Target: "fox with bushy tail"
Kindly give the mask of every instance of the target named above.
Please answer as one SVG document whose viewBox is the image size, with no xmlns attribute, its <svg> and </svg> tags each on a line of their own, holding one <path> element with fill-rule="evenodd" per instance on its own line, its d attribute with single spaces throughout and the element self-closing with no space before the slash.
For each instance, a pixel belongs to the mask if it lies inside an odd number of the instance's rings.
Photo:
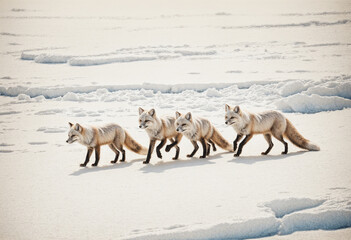
<svg viewBox="0 0 351 240">
<path fill-rule="evenodd" d="M 68 138 L 66 142 L 71 144 L 76 141 L 83 145 L 87 147 L 87 153 L 86 158 L 84 163 L 80 164 L 81 167 L 85 167 L 89 161 L 92 154 L 93 150 L 95 150 L 95 163 L 92 164 L 92 166 L 97 166 L 99 162 L 100 158 L 100 147 L 103 145 L 108 145 L 115 154 L 115 159 L 110 163 L 116 163 L 118 160 L 120 152 L 122 152 L 122 157 L 121 162 L 125 162 L 125 151 L 122 146 L 126 146 L 130 150 L 136 153 L 143 155 L 147 155 L 147 149 L 134 140 L 129 134 L 129 133 L 117 124 L 108 124 L 101 127 L 87 126 L 83 126 L 77 123 L 75 124 L 69 123 L 70 128 L 68 134 Z"/>
<path fill-rule="evenodd" d="M 273 146 L 272 135 L 278 140 L 284 144 L 284 150 L 281 154 L 287 154 L 288 150 L 288 143 L 284 141 L 284 136 L 288 138 L 293 144 L 303 149 L 311 151 L 318 151 L 321 149 L 317 145 L 304 138 L 287 118 L 280 112 L 271 110 L 259 113 L 250 113 L 243 110 L 237 105 L 233 108 L 228 105 L 225 105 L 225 124 L 232 126 L 237 133 L 237 136 L 233 143 L 233 150 L 237 151 L 234 156 L 238 157 L 241 154 L 243 146 L 256 134 L 263 134 L 265 139 L 269 145 L 266 151 L 261 153 L 263 155 L 267 155 L 271 150 Z M 237 144 L 245 134 L 245 138 L 239 145 L 237 150 Z"/>
<path fill-rule="evenodd" d="M 197 151 L 199 147 L 197 141 L 201 142 L 203 149 L 203 153 L 199 158 L 206 158 L 210 153 L 210 148 L 212 144 L 213 151 L 216 151 L 216 143 L 220 147 L 225 150 L 232 151 L 232 147 L 230 143 L 228 143 L 218 131 L 211 123 L 211 122 L 206 119 L 202 118 L 192 117 L 192 115 L 189 111 L 185 116 L 178 112 L 176 112 L 176 130 L 181 133 L 185 136 L 190 140 L 194 147 L 194 151 L 186 156 L 192 158 Z"/>
</svg>

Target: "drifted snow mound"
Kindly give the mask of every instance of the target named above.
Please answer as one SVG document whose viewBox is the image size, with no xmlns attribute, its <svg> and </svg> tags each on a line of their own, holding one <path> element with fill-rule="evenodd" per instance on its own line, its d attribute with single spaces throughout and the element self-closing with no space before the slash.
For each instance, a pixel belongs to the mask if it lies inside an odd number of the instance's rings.
<svg viewBox="0 0 351 240">
<path fill-rule="evenodd" d="M 115 63 L 131 62 L 140 61 L 150 61 L 155 60 L 158 58 L 154 56 L 141 56 L 143 57 L 136 56 L 132 56 L 114 57 L 110 57 L 106 56 L 104 57 L 81 57 L 73 58 L 68 61 L 69 65 L 74 66 L 88 66 L 99 65 Z"/>
<path fill-rule="evenodd" d="M 277 233 L 280 225 L 279 221 L 273 217 L 268 218 L 254 219 L 242 222 L 234 223 L 223 223 L 206 228 L 202 229 L 192 230 L 189 229 L 184 231 L 178 232 L 172 231 L 168 233 L 153 234 L 140 236 L 133 238 L 128 239 L 159 240 L 166 240 L 170 239 L 177 240 L 181 240 L 186 239 L 190 240 L 225 239 L 242 239 L 264 237 L 273 235 Z"/>
<path fill-rule="evenodd" d="M 208 226 L 199 227 L 180 225 L 177 228 L 173 227 L 165 228 L 159 231 L 155 231 L 126 238 L 129 239 L 145 239 L 150 240 L 175 239 L 203 240 L 214 239 L 247 239 L 264 237 L 278 235 L 286 235 L 297 231 L 322 230 L 334 230 L 342 228 L 351 227 L 351 211 L 347 210 L 335 209 L 324 210 L 316 209 L 312 212 L 299 212 L 307 209 L 316 208 L 324 204 L 325 200 L 320 200 L 305 198 L 291 198 L 287 199 L 277 199 L 262 205 L 271 209 L 275 216 L 263 218 L 250 219 L 242 222 L 229 222 Z"/>
<path fill-rule="evenodd" d="M 310 113 L 314 113 L 324 111 L 342 110 L 342 109 L 351 107 L 351 100 L 336 96 L 331 96 L 331 97 L 312 94 L 311 96 L 304 94 L 299 93 L 280 100 L 275 103 L 278 109 L 284 112 L 291 112 Z"/>
<path fill-rule="evenodd" d="M 314 214 L 310 213 L 297 213 L 290 215 L 284 217 L 282 222 L 279 234 L 283 235 L 290 234 L 297 231 L 320 230 L 335 230 L 337 229 L 351 227 L 351 211 L 339 210 L 331 210 Z"/>
<path fill-rule="evenodd" d="M 284 216 L 293 212 L 300 211 L 306 209 L 313 208 L 319 206 L 325 202 L 325 200 L 317 200 L 306 198 L 290 198 L 288 199 L 277 199 L 270 202 L 264 204 L 264 206 L 270 208 L 274 213 L 277 218 L 281 218 Z"/>
<path fill-rule="evenodd" d="M 14 86 L 6 88 L 0 86 L 0 95 L 16 97 L 20 100 L 24 98 L 24 94 L 32 98 L 43 96 L 46 98 L 57 98 L 57 100 L 68 101 L 90 102 L 97 101 L 111 102 L 116 101 L 142 101 L 146 99 L 157 101 L 159 97 L 156 93 L 162 94 L 163 99 L 170 103 L 174 103 L 174 107 L 177 108 L 176 103 L 182 100 L 190 100 L 192 108 L 201 108 L 207 111 L 216 111 L 223 108 L 223 104 L 239 105 L 243 105 L 247 108 L 277 109 L 286 112 L 314 113 L 324 111 L 329 111 L 340 110 L 351 107 L 351 75 L 341 75 L 336 77 L 325 79 L 318 81 L 291 81 L 275 82 L 269 81 L 226 83 L 205 83 L 201 84 L 193 83 L 171 84 L 160 84 L 150 83 L 123 85 L 106 85 L 74 86 L 52 87 L 32 87 Z M 68 61 L 77 60 L 76 64 L 98 64 L 100 63 L 94 59 L 89 63 L 89 58 L 73 58 Z M 137 61 L 142 59 L 132 58 L 116 59 L 114 58 L 108 59 L 104 57 L 100 59 L 104 64 L 108 61 Z M 54 62 L 64 61 L 66 59 L 50 59 Z M 27 97 L 26 101 L 31 101 Z M 147 90 L 147 96 L 144 95 Z M 204 102 L 200 104 L 199 100 Z M 173 106 L 168 104 L 169 108 Z"/>
</svg>

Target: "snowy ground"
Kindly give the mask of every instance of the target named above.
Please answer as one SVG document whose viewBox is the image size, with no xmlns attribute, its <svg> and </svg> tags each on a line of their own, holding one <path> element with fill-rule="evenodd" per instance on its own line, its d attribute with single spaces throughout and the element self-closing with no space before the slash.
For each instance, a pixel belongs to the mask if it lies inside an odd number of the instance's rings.
<svg viewBox="0 0 351 240">
<path fill-rule="evenodd" d="M 351 239 L 351 163 L 348 150 L 351 140 L 351 4 L 347 1 L 297 1 L 278 4 L 274 1 L 227 2 L 220 0 L 216 5 L 201 1 L 181 1 L 164 3 L 156 0 L 147 5 L 136 1 L 101 1 L 97 3 L 78 1 L 61 1 L 48 3 L 42 0 L 24 1 L 0 1 L 0 172 L 0 239 L 239 239 L 267 237 L 271 239 Z M 154 155 L 149 166 L 141 163 L 146 158 L 128 151 L 126 163 L 111 164 L 114 155 L 108 147 L 103 147 L 99 167 L 88 167 L 80 168 L 86 153 L 85 148 L 77 143 L 66 145 L 68 121 L 101 125 L 105 123 L 115 122 L 126 128 L 135 139 L 146 147 L 149 140 L 144 130 L 138 129 L 138 107 L 155 108 L 157 115 L 173 115 L 177 110 L 208 118 L 230 142 L 236 137 L 233 129 L 224 125 L 224 107 L 226 103 L 232 105 L 238 104 L 250 110 L 276 109 L 283 111 L 301 133 L 321 147 L 321 152 L 307 152 L 289 144 L 289 154 L 281 156 L 282 144 L 274 140 L 274 147 L 268 157 L 259 154 L 268 147 L 262 136 L 256 136 L 246 145 L 240 158 L 220 150 L 206 159 L 198 159 L 200 153 L 190 159 L 185 156 L 192 151 L 192 144 L 185 138 L 180 142 L 180 160 L 170 160 L 175 152 L 163 153 L 162 161 Z"/>
</svg>

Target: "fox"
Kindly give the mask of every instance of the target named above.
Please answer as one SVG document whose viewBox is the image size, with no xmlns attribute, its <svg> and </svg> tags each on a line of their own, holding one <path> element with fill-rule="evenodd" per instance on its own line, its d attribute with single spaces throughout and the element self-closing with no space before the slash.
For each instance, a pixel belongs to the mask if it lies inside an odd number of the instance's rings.
<svg viewBox="0 0 351 240">
<path fill-rule="evenodd" d="M 176 131 L 181 133 L 185 136 L 190 140 L 194 147 L 193 151 L 186 157 L 193 157 L 199 148 L 197 142 L 200 141 L 202 145 L 203 149 L 203 153 L 199 158 L 206 158 L 206 156 L 209 156 L 210 152 L 211 145 L 212 145 L 213 151 L 217 151 L 216 144 L 220 147 L 225 150 L 232 151 L 232 147 L 230 143 L 226 141 L 222 135 L 218 131 L 211 123 L 209 120 L 202 118 L 193 118 L 190 112 L 184 115 L 176 111 Z"/>
<path fill-rule="evenodd" d="M 130 150 L 134 152 L 142 155 L 146 155 L 147 149 L 141 145 L 132 138 L 127 131 L 117 124 L 107 124 L 101 127 L 91 126 L 83 126 L 78 123 L 74 124 L 69 122 L 69 127 L 67 143 L 71 144 L 77 141 L 81 144 L 87 147 L 87 153 L 86 158 L 84 163 L 80 164 L 81 167 L 86 167 L 93 152 L 95 149 L 95 161 L 91 166 L 98 166 L 100 158 L 100 147 L 103 145 L 108 145 L 112 151 L 116 154 L 114 160 L 110 162 L 115 164 L 118 160 L 121 151 L 122 153 L 122 158 L 119 162 L 124 162 L 126 157 L 125 151 L 122 146 L 126 146 Z"/>
<path fill-rule="evenodd" d="M 160 118 L 156 116 L 156 112 L 155 109 L 150 109 L 152 110 L 147 111 L 140 107 L 139 108 L 139 128 L 145 129 L 150 139 L 148 151 L 146 159 L 143 163 L 147 165 L 150 161 L 156 142 L 157 141 L 161 141 L 159 145 L 156 147 L 156 151 L 157 157 L 162 159 L 162 155 L 160 151 L 163 148 L 167 141 L 167 138 L 172 143 L 166 146 L 165 151 L 168 152 L 174 147 L 176 150 L 176 155 L 171 159 L 176 160 L 179 158 L 180 149 L 178 145 L 182 138 L 182 134 L 177 132 L 175 128 L 175 118 L 170 116 Z"/>
<path fill-rule="evenodd" d="M 288 143 L 284 141 L 284 136 L 290 140 L 295 146 L 311 151 L 319 151 L 320 147 L 306 139 L 302 136 L 288 119 L 281 113 L 277 111 L 271 110 L 258 113 L 251 113 L 241 109 L 239 105 L 233 108 L 227 104 L 225 106 L 225 124 L 232 127 L 236 131 L 237 135 L 233 143 L 233 151 L 237 151 L 234 155 L 235 157 L 239 157 L 245 144 L 256 134 L 263 134 L 264 137 L 268 144 L 266 151 L 261 153 L 263 155 L 267 155 L 273 147 L 272 136 L 284 144 L 284 150 L 282 154 L 288 154 Z M 240 143 L 237 149 L 237 144 L 245 134 L 244 140 Z"/>
</svg>

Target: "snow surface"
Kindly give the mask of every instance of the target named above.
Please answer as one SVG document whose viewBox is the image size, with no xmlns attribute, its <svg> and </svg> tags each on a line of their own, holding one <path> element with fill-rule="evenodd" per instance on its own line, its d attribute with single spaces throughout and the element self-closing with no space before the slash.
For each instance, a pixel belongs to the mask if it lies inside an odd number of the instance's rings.
<svg viewBox="0 0 351 240">
<path fill-rule="evenodd" d="M 351 163 L 348 150 L 351 139 L 351 30 L 351 1 L 306 0 L 286 1 L 215 1 L 152 1 L 120 0 L 83 1 L 5 0 L 0 3 L 0 167 L 0 239 L 246 239 L 250 238 L 297 239 L 351 239 Z M 162 149 L 162 160 L 154 154 L 149 165 L 141 164 L 145 157 L 126 150 L 126 163 L 110 164 L 115 155 L 107 146 L 102 147 L 99 167 L 91 167 L 94 157 L 85 169 L 78 166 L 85 159 L 86 149 L 77 143 L 69 145 L 66 141 L 69 121 L 97 125 L 116 121 L 136 140 L 146 147 L 149 142 L 146 132 L 138 128 L 138 106 L 147 109 L 154 108 L 159 116 L 191 111 L 194 115 L 208 118 L 230 143 L 236 137 L 233 129 L 224 125 L 224 104 L 239 105 L 253 111 L 275 109 L 284 112 L 301 134 L 321 147 L 320 152 L 308 152 L 289 144 L 289 154 L 280 156 L 283 145 L 273 138 L 274 146 L 268 157 L 259 154 L 268 147 L 262 136 L 256 136 L 244 147 L 241 157 L 235 159 L 232 154 L 219 149 L 206 159 L 199 159 L 200 153 L 189 159 L 185 156 L 192 151 L 192 144 L 184 137 L 180 143 L 180 159 L 173 162 L 174 149 L 167 153 Z"/>
</svg>

